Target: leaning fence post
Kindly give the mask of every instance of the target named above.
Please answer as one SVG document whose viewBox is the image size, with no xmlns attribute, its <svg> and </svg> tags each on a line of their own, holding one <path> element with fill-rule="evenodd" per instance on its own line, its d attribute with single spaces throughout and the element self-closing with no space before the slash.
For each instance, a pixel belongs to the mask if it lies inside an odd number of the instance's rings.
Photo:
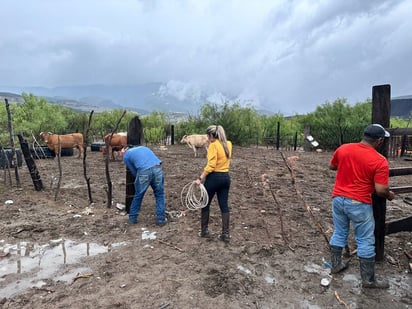
<svg viewBox="0 0 412 309">
<path fill-rule="evenodd" d="M 27 142 L 22 135 L 23 134 L 18 134 L 18 137 L 23 155 L 27 166 L 29 170 L 34 186 L 36 191 L 41 191 L 43 188 L 43 184 L 36 165 L 34 160 L 30 152 L 30 150 Z"/>
</svg>

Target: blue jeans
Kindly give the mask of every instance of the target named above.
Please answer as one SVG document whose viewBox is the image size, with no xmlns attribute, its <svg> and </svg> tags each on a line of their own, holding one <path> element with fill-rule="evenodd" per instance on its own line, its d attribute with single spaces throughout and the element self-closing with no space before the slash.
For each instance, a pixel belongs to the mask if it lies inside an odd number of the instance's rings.
<svg viewBox="0 0 412 309">
<path fill-rule="evenodd" d="M 136 176 L 134 186 L 135 184 L 135 193 L 133 199 L 131 203 L 129 214 L 129 222 L 133 223 L 137 223 L 137 221 L 140 210 L 144 195 L 149 187 L 150 185 L 153 190 L 156 202 L 156 220 L 158 224 L 163 224 L 165 221 L 165 209 L 164 186 L 164 178 L 163 173 L 161 167 L 153 167 L 139 172 Z"/>
<path fill-rule="evenodd" d="M 341 247 L 345 247 L 347 244 L 349 234 L 350 222 L 352 222 L 354 230 L 354 234 L 357 245 L 357 256 L 363 258 L 371 258 L 375 256 L 375 239 L 374 232 L 375 224 L 372 205 L 367 204 L 354 200 L 339 196 L 333 198 L 332 209 L 334 228 L 333 234 L 330 240 L 330 245 Z"/>
</svg>

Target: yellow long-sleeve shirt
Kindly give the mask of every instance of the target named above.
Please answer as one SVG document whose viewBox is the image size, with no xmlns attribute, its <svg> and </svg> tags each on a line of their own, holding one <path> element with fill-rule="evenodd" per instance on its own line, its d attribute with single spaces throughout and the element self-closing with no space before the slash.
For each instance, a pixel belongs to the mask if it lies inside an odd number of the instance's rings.
<svg viewBox="0 0 412 309">
<path fill-rule="evenodd" d="M 229 171 L 231 159 L 227 158 L 223 147 L 219 140 L 215 140 L 209 144 L 208 148 L 207 157 L 208 161 L 206 167 L 205 165 L 204 171 L 208 174 L 212 172 L 227 172 Z M 229 150 L 230 158 L 232 155 L 232 143 L 229 141 L 227 141 L 227 146 Z"/>
</svg>

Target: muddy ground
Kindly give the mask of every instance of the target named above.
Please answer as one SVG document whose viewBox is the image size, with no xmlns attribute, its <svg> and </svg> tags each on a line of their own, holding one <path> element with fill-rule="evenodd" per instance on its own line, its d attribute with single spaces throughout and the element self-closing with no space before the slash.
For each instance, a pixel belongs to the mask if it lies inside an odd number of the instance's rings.
<svg viewBox="0 0 412 309">
<path fill-rule="evenodd" d="M 221 218 L 215 199 L 212 204 L 210 228 L 216 235 L 210 240 L 197 237 L 200 226 L 200 210 L 189 210 L 180 202 L 183 187 L 198 177 L 206 161 L 204 152 L 196 159 L 191 150 L 181 144 L 164 147 L 151 147 L 163 161 L 166 197 L 169 222 L 163 227 L 155 226 L 154 201 L 151 190 L 146 194 L 138 224 L 134 226 L 127 225 L 127 215 L 120 209 L 125 203 L 125 167 L 120 160 L 109 162 L 109 173 L 113 186 L 113 205 L 107 208 L 107 180 L 104 161 L 100 152 L 87 152 L 86 173 L 90 180 L 93 201 L 90 205 L 82 160 L 75 157 L 61 157 L 62 172 L 60 189 L 55 200 L 59 172 L 57 159 L 35 160 L 45 189 L 39 193 L 35 190 L 25 163 L 19 170 L 21 185 L 17 186 L 13 169 L 11 186 L 7 174 L 1 171 L 0 202 L 0 307 L 5 308 L 346 308 L 412 308 L 412 278 L 409 264 L 412 253 L 411 232 L 402 232 L 385 237 L 385 260 L 377 266 L 377 273 L 390 279 L 390 290 L 363 290 L 360 286 L 359 264 L 355 254 L 351 255 L 350 267 L 342 274 L 331 276 L 321 258 L 329 259 L 327 240 L 332 235 L 331 194 L 335 173 L 327 168 L 331 153 L 301 152 L 282 152 L 269 148 L 246 148 L 234 147 L 231 170 L 232 184 L 230 194 L 231 216 L 231 242 L 227 244 L 217 240 Z M 405 193 L 387 204 L 387 221 L 411 216 L 412 206 L 404 201 Z M 411 185 L 412 175 L 390 178 L 393 185 Z M 412 162 L 397 158 L 389 161 L 392 167 L 411 166 Z M 321 285 L 321 279 L 329 279 L 330 283 L 327 287 Z M 291 157 L 292 174 L 285 163 Z M 351 236 L 350 249 L 353 253 L 356 247 Z M 268 181 L 262 182 L 263 173 Z"/>
</svg>

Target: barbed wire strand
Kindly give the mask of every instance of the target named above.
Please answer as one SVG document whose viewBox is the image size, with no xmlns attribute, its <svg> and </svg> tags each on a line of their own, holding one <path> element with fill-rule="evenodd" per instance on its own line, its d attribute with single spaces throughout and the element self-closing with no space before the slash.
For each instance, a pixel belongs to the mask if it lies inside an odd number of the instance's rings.
<svg viewBox="0 0 412 309">
<path fill-rule="evenodd" d="M 202 183 L 199 185 L 195 185 L 197 184 L 193 181 L 191 182 L 190 182 L 184 186 L 181 192 L 181 201 L 182 205 L 191 210 L 195 210 L 198 209 L 203 208 L 208 204 L 209 198 L 206 189 Z"/>
</svg>

